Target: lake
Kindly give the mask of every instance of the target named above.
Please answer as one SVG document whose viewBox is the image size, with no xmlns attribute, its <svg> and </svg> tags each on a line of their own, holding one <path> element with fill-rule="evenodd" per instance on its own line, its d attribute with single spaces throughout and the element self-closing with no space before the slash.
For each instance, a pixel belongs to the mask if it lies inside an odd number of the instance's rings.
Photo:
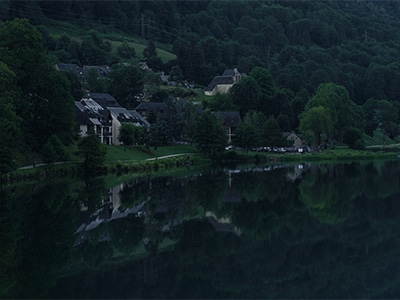
<svg viewBox="0 0 400 300">
<path fill-rule="evenodd" d="M 373 163 L 305 164 L 250 166 L 224 166 L 195 170 L 185 170 L 173 176 L 151 174 L 144 176 L 125 175 L 118 178 L 92 178 L 84 180 L 71 179 L 5 188 L 0 192 L 0 243 L 0 298 L 110 298 L 114 299 L 129 298 L 203 298 L 213 299 L 252 298 L 400 298 L 400 161 L 382 161 Z"/>
</svg>

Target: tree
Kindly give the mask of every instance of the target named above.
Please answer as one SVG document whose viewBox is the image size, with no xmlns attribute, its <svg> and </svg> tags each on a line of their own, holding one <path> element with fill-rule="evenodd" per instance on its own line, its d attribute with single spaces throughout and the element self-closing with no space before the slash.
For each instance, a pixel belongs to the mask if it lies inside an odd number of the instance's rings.
<svg viewBox="0 0 400 300">
<path fill-rule="evenodd" d="M 253 110 L 257 109 L 262 95 L 260 87 L 255 79 L 251 77 L 245 77 L 239 81 L 239 82 L 232 86 L 230 90 L 230 95 L 232 99 L 233 104 L 237 105 L 240 109 L 243 115 L 249 110 Z"/>
<path fill-rule="evenodd" d="M 264 146 L 283 146 L 284 142 L 283 133 L 276 119 L 272 116 L 273 115 L 269 116 L 262 129 L 261 138 L 262 142 Z"/>
<path fill-rule="evenodd" d="M 247 152 L 252 148 L 257 145 L 259 139 L 255 128 L 250 124 L 243 122 L 242 122 L 235 131 L 235 135 L 233 137 L 233 144 L 241 148 Z"/>
<path fill-rule="evenodd" d="M 84 160 L 81 166 L 81 169 L 84 175 L 95 175 L 99 173 L 101 168 L 103 165 L 106 153 L 106 149 L 94 132 L 88 132 L 88 135 L 82 138 L 79 144 L 79 153 L 84 159 Z"/>
<path fill-rule="evenodd" d="M 379 122 L 379 127 L 383 133 L 387 135 L 391 138 L 398 136 L 400 131 L 399 130 L 398 111 L 396 107 L 390 102 L 386 100 L 378 100 L 377 103 L 377 108 L 376 112 L 377 118 Z"/>
<path fill-rule="evenodd" d="M 137 96 L 143 92 L 143 76 L 141 71 L 138 67 L 130 66 L 124 66 L 113 70 L 110 76 L 111 80 L 110 87 L 110 93 L 116 98 L 121 105 L 129 109 L 134 109 L 138 104 L 137 100 Z"/>
<path fill-rule="evenodd" d="M 21 129 L 25 143 L 31 150 L 40 151 L 43 146 L 54 133 L 64 145 L 70 144 L 74 137 L 74 111 L 73 100 L 70 93 L 69 83 L 64 76 L 55 70 L 43 47 L 41 36 L 37 29 L 26 20 L 16 19 L 12 21 L 5 22 L 0 25 L 0 60 L 5 62 L 7 66 L 15 75 L 15 83 L 18 88 L 18 94 L 12 97 L 12 106 L 14 107 L 16 116 L 22 120 Z"/>
<path fill-rule="evenodd" d="M 344 133 L 350 128 L 357 128 L 364 129 L 360 108 L 350 99 L 348 92 L 345 87 L 331 83 L 326 83 L 318 86 L 316 93 L 310 99 L 307 104 L 305 109 L 306 111 L 314 107 L 324 107 L 327 119 L 331 123 L 332 129 L 329 133 L 328 138 L 338 140 L 340 143 L 343 139 Z"/>
<path fill-rule="evenodd" d="M 17 97 L 18 93 L 15 83 L 15 75 L 5 64 L 0 61 L 0 122 L 2 125 L 2 129 L 0 132 L 0 175 L 14 170 L 16 167 L 15 160 L 18 148 L 19 148 L 18 142 L 21 138 L 21 130 L 20 132 L 21 119 L 17 116 L 13 102 L 13 98 Z"/>
<path fill-rule="evenodd" d="M 200 152 L 212 158 L 214 158 L 222 154 L 227 143 L 227 136 L 225 131 L 220 121 L 210 112 L 206 111 L 197 119 L 194 139 Z"/>
<path fill-rule="evenodd" d="M 118 139 L 126 146 L 131 146 L 135 143 L 136 137 L 137 133 L 136 135 L 137 129 L 138 127 L 132 124 L 127 123 L 123 123 L 125 124 L 122 124 L 119 130 L 119 132 Z"/>
<path fill-rule="evenodd" d="M 271 98 L 274 95 L 275 91 L 275 87 L 272 76 L 270 74 L 267 69 L 260 67 L 254 67 L 256 68 L 252 69 L 249 75 L 251 77 L 256 81 L 260 88 L 260 91 L 263 98 L 263 100 L 267 100 Z"/>
<path fill-rule="evenodd" d="M 143 56 L 147 59 L 152 57 L 156 57 L 157 56 L 157 52 L 154 41 L 150 40 L 149 40 L 147 44 L 146 48 L 144 48 L 143 52 Z"/>
<path fill-rule="evenodd" d="M 123 58 L 128 59 L 132 58 L 136 56 L 136 52 L 134 48 L 130 46 L 129 45 L 125 40 L 122 44 L 117 47 L 118 54 Z"/>
<path fill-rule="evenodd" d="M 300 119 L 300 123 L 299 127 L 301 132 L 308 137 L 310 143 L 313 144 L 313 148 L 316 149 L 332 134 L 333 129 L 333 123 L 331 119 L 330 115 L 327 109 L 321 105 L 317 107 L 313 107 L 301 114 Z M 311 137 L 308 132 L 312 133 Z"/>
</svg>

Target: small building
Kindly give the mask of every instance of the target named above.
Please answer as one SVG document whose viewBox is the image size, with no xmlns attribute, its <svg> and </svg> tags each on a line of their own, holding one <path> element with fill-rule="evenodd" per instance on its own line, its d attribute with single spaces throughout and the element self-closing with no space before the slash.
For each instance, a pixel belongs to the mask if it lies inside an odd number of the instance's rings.
<svg viewBox="0 0 400 300">
<path fill-rule="evenodd" d="M 294 132 L 286 132 L 288 133 L 284 133 L 283 136 L 284 137 L 287 142 L 288 140 L 288 142 L 291 147 L 296 147 L 294 148 L 298 149 L 304 146 L 303 139 L 302 141 L 301 135 L 298 134 Z"/>
<path fill-rule="evenodd" d="M 70 72 L 76 75 L 81 83 L 84 83 L 85 80 L 83 68 L 76 64 L 71 64 L 59 63 L 55 65 L 55 69 L 58 71 L 65 72 Z"/>
<path fill-rule="evenodd" d="M 225 94 L 229 92 L 229 91 L 232 86 L 240 81 L 243 74 L 239 73 L 239 72 L 236 68 L 234 69 L 229 69 L 225 70 L 223 74 L 221 76 L 217 76 L 209 83 L 204 92 L 206 96 L 213 96 L 219 93 L 221 94 Z"/>
<path fill-rule="evenodd" d="M 83 71 L 85 75 L 91 70 L 95 70 L 98 76 L 99 77 L 101 78 L 109 76 L 112 70 L 109 66 L 105 65 L 96 65 L 92 66 L 84 65 L 83 67 Z"/>
</svg>

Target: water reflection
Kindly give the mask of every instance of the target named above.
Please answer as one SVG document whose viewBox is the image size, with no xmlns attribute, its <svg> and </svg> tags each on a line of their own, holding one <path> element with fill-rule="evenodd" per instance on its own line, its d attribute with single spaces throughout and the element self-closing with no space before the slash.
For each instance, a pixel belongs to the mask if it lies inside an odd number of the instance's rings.
<svg viewBox="0 0 400 300">
<path fill-rule="evenodd" d="M 398 298 L 400 279 L 398 251 L 400 247 L 399 163 L 392 161 L 376 163 L 356 163 L 317 165 L 282 165 L 240 168 L 216 168 L 178 177 L 149 176 L 125 180 L 107 189 L 107 178 L 91 178 L 84 182 L 56 183 L 41 186 L 1 190 L 1 277 L 1 296 L 7 298 L 305 298 Z"/>
</svg>

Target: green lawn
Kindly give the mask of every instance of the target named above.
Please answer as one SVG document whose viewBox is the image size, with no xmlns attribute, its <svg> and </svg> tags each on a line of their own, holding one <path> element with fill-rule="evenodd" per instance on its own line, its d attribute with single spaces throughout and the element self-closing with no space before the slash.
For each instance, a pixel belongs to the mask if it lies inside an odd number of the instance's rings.
<svg viewBox="0 0 400 300">
<path fill-rule="evenodd" d="M 124 162 L 139 162 L 144 161 L 148 159 L 165 156 L 179 154 L 185 154 L 189 153 L 193 154 L 197 154 L 198 150 L 194 146 L 190 145 L 176 145 L 172 146 L 166 146 L 160 147 L 154 152 L 152 148 L 150 153 L 145 147 L 129 147 L 125 148 L 124 146 L 106 146 L 107 151 L 106 160 L 106 164 L 114 164 L 117 162 L 123 163 Z"/>
</svg>

